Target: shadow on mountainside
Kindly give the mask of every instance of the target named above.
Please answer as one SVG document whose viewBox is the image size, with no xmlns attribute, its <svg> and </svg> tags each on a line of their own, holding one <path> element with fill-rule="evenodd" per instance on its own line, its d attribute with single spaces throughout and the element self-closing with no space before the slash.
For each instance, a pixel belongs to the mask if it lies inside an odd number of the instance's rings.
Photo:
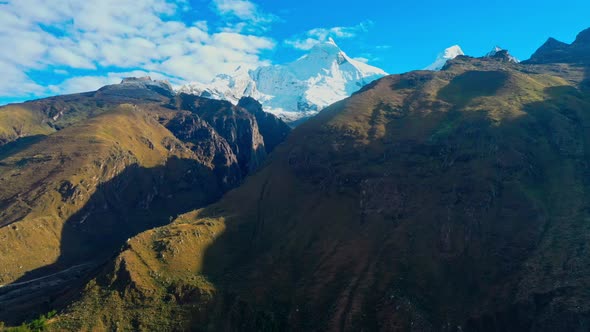
<svg viewBox="0 0 590 332">
<path fill-rule="evenodd" d="M 584 330 L 590 318 L 588 309 L 577 304 L 590 303 L 587 287 L 590 270 L 590 246 L 588 241 L 590 212 L 590 151 L 590 110 L 588 96 L 570 85 L 545 89 L 547 100 L 517 107 L 513 115 L 494 120 L 486 109 L 464 112 L 457 108 L 438 109 L 426 114 L 412 113 L 410 104 L 399 108 L 377 106 L 373 118 L 386 119 L 385 130 L 369 128 L 366 133 L 375 133 L 367 145 L 315 125 L 338 114 L 338 104 L 302 126 L 291 139 L 298 144 L 280 147 L 272 164 L 240 188 L 200 214 L 227 217 L 224 231 L 204 252 L 202 273 L 214 284 L 217 294 L 205 299 L 191 283 L 165 289 L 165 301 L 180 303 L 188 312 L 173 319 L 190 317 L 193 329 L 282 331 L 289 330 L 420 330 L 459 331 Z M 181 166 L 190 161 L 175 160 L 160 169 L 131 168 L 97 190 L 87 205 L 68 221 L 64 230 L 62 267 L 46 267 L 56 270 L 78 264 L 93 253 L 89 249 L 105 245 L 104 258 L 108 258 L 134 233 L 169 222 L 169 218 L 211 202 L 205 197 L 210 181 L 187 181 Z M 123 318 L 150 321 L 148 301 L 124 307 L 135 314 Z M 114 275 L 102 285 L 112 291 L 127 281 L 125 276 Z M 499 88 L 494 83 L 492 91 L 486 86 L 475 96 L 488 96 Z M 162 185 L 152 200 L 150 183 Z M 63 303 L 51 298 L 45 307 Z M 187 183 L 200 184 L 192 193 Z M 455 105 L 467 103 L 464 99 L 454 99 Z M 35 271 L 21 280 L 34 278 Z M 124 301 L 137 301 L 132 295 Z"/>
<path fill-rule="evenodd" d="M 147 168 L 131 165 L 118 175 L 106 183 L 100 184 L 85 206 L 65 221 L 61 236 L 61 255 L 56 262 L 29 272 L 15 282 L 0 288 L 0 321 L 15 323 L 35 317 L 50 310 L 61 307 L 78 294 L 80 289 L 92 276 L 91 272 L 115 254 L 125 243 L 127 239 L 143 231 L 166 224 L 181 214 L 209 204 L 220 198 L 223 193 L 239 183 L 225 183 L 219 179 L 228 178 L 221 166 L 213 170 L 204 166 L 195 160 L 171 158 L 162 166 Z M 60 193 L 64 202 L 75 200 L 77 193 L 70 183 L 62 183 Z"/>
<path fill-rule="evenodd" d="M 586 290 L 589 280 L 586 276 L 590 274 L 590 249 L 587 238 L 590 228 L 587 221 L 590 217 L 590 165 L 588 159 L 590 144 L 588 130 L 590 126 L 590 69 L 585 70 L 585 79 L 577 86 L 558 86 L 545 89 L 549 100 L 527 104 L 524 110 L 534 119 L 537 125 L 525 127 L 530 133 L 531 150 L 539 149 L 540 144 L 548 148 L 544 155 L 537 155 L 536 159 L 543 162 L 547 167 L 530 169 L 528 194 L 542 210 L 547 219 L 535 238 L 534 255 L 530 255 L 522 266 L 519 284 L 512 286 L 513 294 L 509 302 L 473 316 L 466 322 L 465 331 L 586 331 L 590 326 L 590 309 L 575 303 L 590 303 L 590 296 Z M 529 159 L 534 155 L 528 154 Z"/>
<path fill-rule="evenodd" d="M 47 135 L 34 135 L 32 136 L 22 137 L 16 140 L 0 146 L 0 160 L 4 159 L 23 150 L 32 145 L 42 140 Z"/>
<path fill-rule="evenodd" d="M 494 96 L 500 89 L 504 87 L 509 77 L 508 73 L 501 71 L 468 71 L 455 77 L 443 88 L 438 93 L 438 98 L 454 104 L 458 108 L 465 106 L 474 99 L 478 97 L 489 96 Z"/>
<path fill-rule="evenodd" d="M 220 290 L 213 313 L 193 322 L 194 326 L 213 326 L 223 330 L 308 330 L 312 329 L 377 330 L 504 331 L 548 331 L 585 330 L 590 320 L 590 312 L 575 303 L 590 303 L 590 295 L 585 291 L 590 273 L 590 246 L 587 241 L 590 193 L 590 138 L 586 132 L 590 124 L 590 97 L 579 92 L 585 87 L 559 86 L 545 89 L 547 100 L 527 104 L 520 108 L 526 114 L 496 122 L 484 111 L 472 111 L 459 118 L 455 112 L 435 112 L 412 121 L 438 125 L 431 138 L 425 141 L 396 139 L 407 122 L 403 117 L 390 122 L 385 136 L 364 147 L 346 145 L 336 152 L 328 152 L 326 140 L 321 144 L 300 143 L 312 148 L 300 155 L 290 150 L 288 170 L 260 173 L 242 204 L 252 208 L 234 208 L 226 204 L 225 216 L 243 213 L 238 219 L 229 218 L 225 232 L 206 250 L 203 272 Z M 291 197 L 292 190 L 273 189 L 286 173 L 294 173 L 300 183 L 310 184 L 308 176 L 318 164 L 329 170 L 312 179 L 315 185 Z M 358 213 L 349 218 L 338 216 L 338 210 L 346 207 L 333 205 L 334 199 L 354 203 Z M 213 208 L 210 214 L 219 215 Z"/>
</svg>

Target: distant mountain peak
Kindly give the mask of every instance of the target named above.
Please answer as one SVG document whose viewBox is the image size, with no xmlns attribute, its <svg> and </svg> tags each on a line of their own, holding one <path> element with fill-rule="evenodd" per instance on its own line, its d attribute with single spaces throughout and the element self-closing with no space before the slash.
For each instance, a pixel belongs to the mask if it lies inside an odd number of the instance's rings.
<svg viewBox="0 0 590 332">
<path fill-rule="evenodd" d="M 175 95 L 175 91 L 169 82 L 165 80 L 154 80 L 148 76 L 142 77 L 126 77 L 118 84 L 107 85 L 99 89 L 97 92 L 104 94 L 116 95 L 120 97 L 154 98 L 157 99 L 164 97 L 171 97 Z"/>
<path fill-rule="evenodd" d="M 154 80 L 149 76 L 145 76 L 141 77 L 127 77 L 123 78 L 119 85 L 149 86 L 159 86 L 167 90 L 173 91 L 171 84 L 166 80 Z"/>
<path fill-rule="evenodd" d="M 430 65 L 425 68 L 425 70 L 432 70 L 434 71 L 441 70 L 447 62 L 449 60 L 456 58 L 457 56 L 464 55 L 463 51 L 459 45 L 454 45 L 447 48 L 437 56 L 436 60 Z"/>
<path fill-rule="evenodd" d="M 590 45 L 590 28 L 587 28 L 579 33 L 576 38 L 573 44 L 579 45 L 582 44 L 586 44 Z"/>
<path fill-rule="evenodd" d="M 539 49 L 537 49 L 530 59 L 525 61 L 525 63 L 534 64 L 561 63 L 573 63 L 590 64 L 590 27 L 580 32 L 573 43 L 569 44 L 559 41 L 553 38 L 549 38 Z"/>
<path fill-rule="evenodd" d="M 217 75 L 212 82 L 206 84 L 194 82 L 179 88 L 180 92 L 198 95 L 209 98 L 226 100 L 236 104 L 243 97 L 251 97 L 257 100 L 262 104 L 265 111 L 273 113 L 285 120 L 293 122 L 306 117 L 312 116 L 327 106 L 349 96 L 365 85 L 387 74 L 385 71 L 353 59 L 340 49 L 333 39 L 330 38 L 313 46 L 307 54 L 292 62 L 284 65 L 263 66 L 253 70 L 240 69 L 230 74 Z"/>
<path fill-rule="evenodd" d="M 518 63 L 521 61 L 520 60 L 513 56 L 505 49 L 501 47 L 496 45 L 493 49 L 484 56 L 484 58 L 491 58 L 503 60 L 509 62 Z"/>
<path fill-rule="evenodd" d="M 495 55 L 497 53 L 504 50 L 503 48 L 497 45 L 495 46 L 494 46 L 492 50 L 486 54 L 487 57 L 491 57 Z"/>
<path fill-rule="evenodd" d="M 545 43 L 540 48 L 547 47 L 565 46 L 569 45 L 556 39 L 552 37 L 549 37 Z"/>
<path fill-rule="evenodd" d="M 144 76 L 142 77 L 127 77 L 123 78 L 120 84 L 124 84 L 142 82 L 151 82 L 153 81 L 150 76 Z"/>
<path fill-rule="evenodd" d="M 331 37 L 329 40 L 322 42 L 318 43 L 312 47 L 308 54 L 301 58 L 316 58 L 319 60 L 326 60 L 330 61 L 336 58 L 340 58 L 342 60 L 346 55 L 334 41 Z"/>
</svg>

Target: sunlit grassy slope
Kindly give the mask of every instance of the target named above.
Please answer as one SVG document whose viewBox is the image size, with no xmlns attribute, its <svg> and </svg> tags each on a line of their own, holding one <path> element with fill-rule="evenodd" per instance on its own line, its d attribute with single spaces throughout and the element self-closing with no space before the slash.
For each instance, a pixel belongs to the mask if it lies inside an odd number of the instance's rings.
<svg viewBox="0 0 590 332">
<path fill-rule="evenodd" d="M 141 111 L 134 111 L 130 104 L 116 108 L 83 124 L 70 127 L 48 137 L 20 152 L 0 160 L 0 199 L 4 204 L 0 212 L 0 219 L 4 223 L 18 222 L 0 229 L 0 284 L 14 280 L 33 268 L 55 262 L 59 256 L 64 222 L 85 205 L 101 183 L 108 182 L 132 164 L 147 168 L 162 166 L 171 155 L 182 159 L 188 156 L 190 151 L 171 151 L 162 144 L 176 140 L 169 131 Z"/>
<path fill-rule="evenodd" d="M 23 137 L 39 135 L 46 135 L 53 132 L 55 130 L 44 122 L 43 118 L 40 114 L 21 106 L 14 106 L 10 105 L 0 109 L 0 144 L 11 142 L 19 138 Z"/>
</svg>

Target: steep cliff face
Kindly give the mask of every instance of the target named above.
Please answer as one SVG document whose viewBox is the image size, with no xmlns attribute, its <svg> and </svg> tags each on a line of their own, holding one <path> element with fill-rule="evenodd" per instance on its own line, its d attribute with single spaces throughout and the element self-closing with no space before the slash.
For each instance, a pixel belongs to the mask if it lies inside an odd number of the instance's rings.
<svg viewBox="0 0 590 332">
<path fill-rule="evenodd" d="M 295 130 L 273 155 L 270 164 L 214 205 L 179 216 L 172 224 L 142 233 L 128 242 L 118 257 L 88 286 L 85 295 L 58 319 L 55 328 L 200 329 L 204 330 L 351 331 L 558 331 L 585 330 L 590 319 L 588 222 L 590 137 L 590 96 L 583 83 L 589 73 L 586 67 L 571 64 L 521 65 L 499 58 L 455 58 L 441 72 L 423 71 L 385 77 L 345 100 L 334 104 Z"/>
<path fill-rule="evenodd" d="M 277 117 L 267 112 L 263 111 L 262 106 L 259 102 L 252 98 L 248 97 L 243 97 L 238 102 L 238 106 L 243 108 L 249 112 L 255 117 L 259 127 L 259 130 L 264 139 L 265 148 L 267 153 L 269 153 L 275 149 L 278 144 L 282 143 L 290 132 L 290 127 Z"/>
<path fill-rule="evenodd" d="M 166 127 L 179 139 L 197 155 L 201 157 L 206 164 L 216 165 L 216 172 L 220 172 L 217 177 L 229 186 L 234 186 L 242 180 L 242 172 L 238 161 L 238 157 L 226 139 L 219 134 L 214 128 L 196 114 L 189 112 L 180 112 L 170 121 L 166 123 Z"/>
<path fill-rule="evenodd" d="M 180 94 L 178 103 L 182 105 L 181 108 L 189 110 L 205 120 L 227 141 L 232 149 L 236 154 L 243 175 L 256 169 L 261 165 L 262 161 L 266 156 L 266 152 L 264 148 L 264 141 L 258 128 L 258 124 L 255 117 L 247 111 L 242 108 L 234 106 L 230 102 L 208 99 L 192 95 L 184 94 Z"/>
<path fill-rule="evenodd" d="M 103 88 L 96 92 L 59 97 L 0 108 L 0 118 L 13 114 L 34 114 L 49 130 L 27 140 L 32 131 L 0 148 L 0 283 L 17 285 L 0 289 L 0 320 L 17 320 L 44 307 L 49 308 L 58 296 L 68 290 L 71 279 L 59 273 L 71 269 L 82 276 L 109 257 L 129 238 L 147 229 L 167 224 L 178 215 L 213 202 L 240 183 L 263 162 L 266 155 L 263 136 L 259 132 L 256 118 L 244 109 L 201 98 L 198 102 L 174 95 L 166 84 L 145 79 L 128 79 L 120 84 Z M 59 117 L 54 120 L 47 115 L 48 108 L 58 110 Z M 39 285 L 29 280 L 48 280 Z M 81 265 L 87 266 L 82 273 L 76 267 Z M 183 109 L 177 105 L 191 105 Z M 28 124 L 36 122 L 25 119 Z"/>
</svg>

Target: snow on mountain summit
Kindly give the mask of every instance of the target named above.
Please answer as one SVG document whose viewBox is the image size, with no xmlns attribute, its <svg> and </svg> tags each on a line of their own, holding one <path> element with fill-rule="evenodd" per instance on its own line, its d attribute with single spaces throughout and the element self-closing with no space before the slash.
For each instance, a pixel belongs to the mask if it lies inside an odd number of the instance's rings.
<svg viewBox="0 0 590 332">
<path fill-rule="evenodd" d="M 287 121 L 293 121 L 314 115 L 327 106 L 349 96 L 370 82 L 388 74 L 382 70 L 351 58 L 344 53 L 331 38 L 324 42 L 317 44 L 305 55 L 293 62 L 285 65 L 263 66 L 250 71 L 238 67 L 234 73 L 218 75 L 210 83 L 206 84 L 196 82 L 180 87 L 179 92 L 195 94 L 210 98 L 227 100 L 235 104 L 241 97 L 246 96 L 256 99 L 263 105 L 264 110 L 277 115 Z"/>
<path fill-rule="evenodd" d="M 518 63 L 520 62 L 520 60 L 510 54 L 507 50 L 502 48 L 498 46 L 495 46 L 491 51 L 487 53 L 484 57 L 488 58 L 492 58 L 496 56 L 497 54 L 501 52 L 505 52 L 509 62 Z"/>
<path fill-rule="evenodd" d="M 425 68 L 425 70 L 430 70 L 437 71 L 442 69 L 448 60 L 452 60 L 453 59 L 460 55 L 464 55 L 464 53 L 459 45 L 455 45 L 446 49 L 441 53 L 438 56 L 434 62 L 430 65 Z"/>
</svg>

